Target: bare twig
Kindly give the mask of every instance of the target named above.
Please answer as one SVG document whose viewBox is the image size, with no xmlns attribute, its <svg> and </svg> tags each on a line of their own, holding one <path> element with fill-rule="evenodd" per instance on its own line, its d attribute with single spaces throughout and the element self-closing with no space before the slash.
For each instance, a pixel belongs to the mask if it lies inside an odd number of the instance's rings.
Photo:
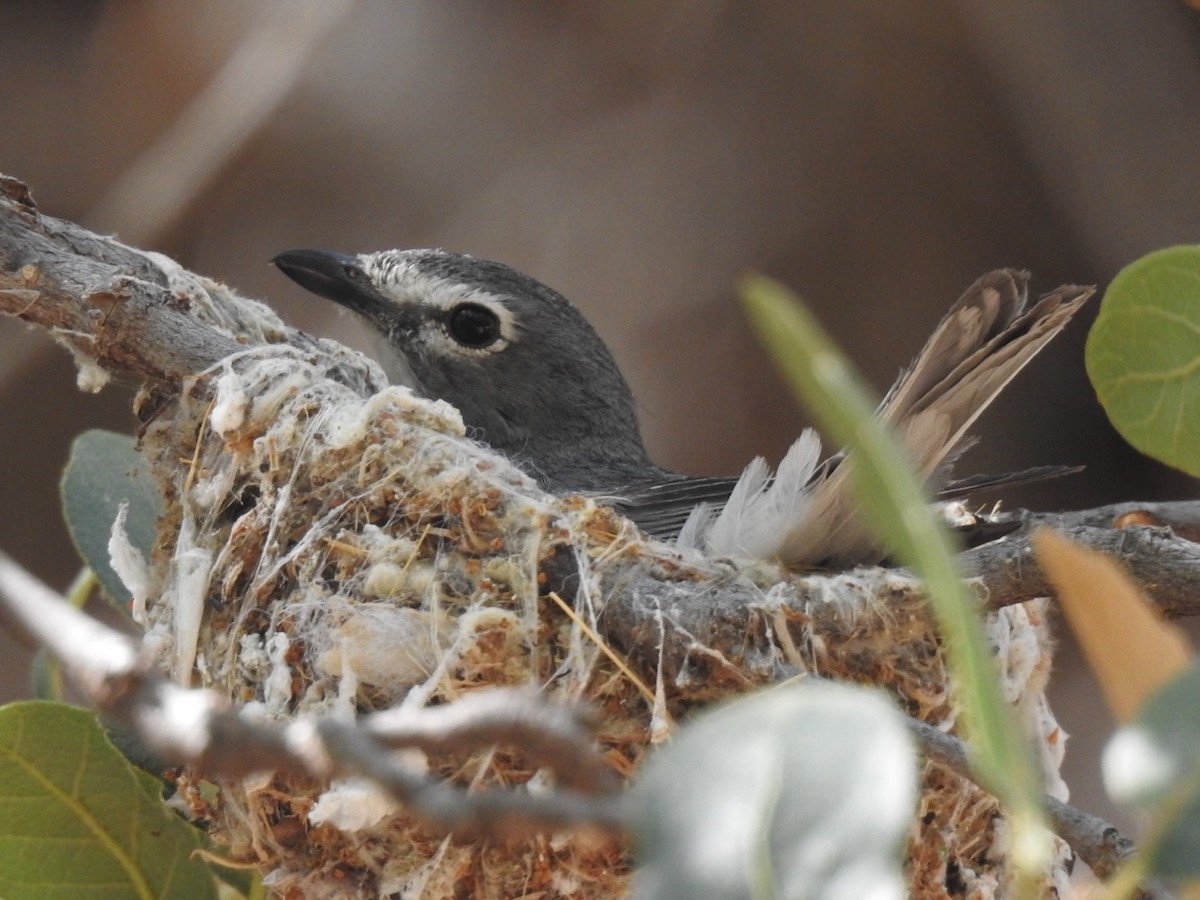
<svg viewBox="0 0 1200 900">
<path fill-rule="evenodd" d="M 1128 502 L 1069 513 L 1018 513 L 1026 528 L 1006 539 L 977 547 L 962 554 L 964 573 L 977 579 L 983 598 L 990 609 L 1052 595 L 1053 589 L 1037 564 L 1028 539 L 1035 525 L 1048 525 L 1078 543 L 1111 556 L 1125 565 L 1144 591 L 1166 616 L 1173 618 L 1191 617 L 1200 612 L 1200 545 L 1193 542 L 1199 534 L 1200 501 L 1181 501 L 1153 503 Z"/>
<path fill-rule="evenodd" d="M 1044 800 L 1052 827 L 1099 878 L 1109 878 L 1134 850 L 1133 842 L 1122 836 L 1117 828 L 1100 818 L 1077 809 L 1052 797 L 1045 797 Z M 976 776 L 970 763 L 966 745 L 959 739 L 925 723 L 909 719 L 908 725 L 922 752 L 927 758 L 944 766 L 960 776 L 974 780 Z"/>
<path fill-rule="evenodd" d="M 415 710 L 402 707 L 373 713 L 362 719 L 362 730 L 383 746 L 413 748 L 428 752 L 464 752 L 497 743 L 518 747 L 531 762 L 555 770 L 559 783 L 574 789 L 595 794 L 616 790 L 617 780 L 593 750 L 594 735 L 586 726 L 588 718 L 580 707 L 543 702 L 528 690 L 496 688 L 465 695 L 452 704 Z"/>
<path fill-rule="evenodd" d="M 319 346 L 312 338 L 283 324 L 266 306 L 237 296 L 226 287 L 191 274 L 161 255 L 139 251 L 68 222 L 39 214 L 25 185 L 0 174 L 0 311 L 42 327 L 67 347 L 109 371 L 173 385 L 254 344 L 286 342 L 303 349 Z"/>
<path fill-rule="evenodd" d="M 1051 828 L 1098 877 L 1107 881 L 1136 850 L 1133 841 L 1126 837 L 1111 823 L 1050 796 L 1043 798 Z M 959 739 L 925 723 L 909 719 L 910 730 L 926 758 L 942 765 L 962 777 L 975 779 L 965 744 Z M 1135 896 L 1139 900 L 1170 900 L 1174 895 L 1156 881 L 1148 881 L 1139 886 Z"/>
</svg>

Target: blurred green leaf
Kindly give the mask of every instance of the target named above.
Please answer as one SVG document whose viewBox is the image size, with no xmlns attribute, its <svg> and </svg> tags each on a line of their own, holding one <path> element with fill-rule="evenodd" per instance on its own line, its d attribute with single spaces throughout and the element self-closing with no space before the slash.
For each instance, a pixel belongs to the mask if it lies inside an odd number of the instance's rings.
<svg viewBox="0 0 1200 900">
<path fill-rule="evenodd" d="M 40 647 L 35 654 L 31 665 L 30 676 L 30 688 L 32 696 L 39 700 L 56 701 L 62 701 L 64 692 L 61 672 L 61 668 L 53 656 L 45 647 Z"/>
<path fill-rule="evenodd" d="M 772 689 L 720 706 L 694 719 L 668 744 L 655 753 L 630 792 L 638 866 L 635 878 L 638 898 L 754 898 L 763 897 L 884 898 L 905 896 L 900 853 L 912 821 L 916 792 L 916 756 L 904 720 L 880 693 L 864 688 L 814 681 Z"/>
<path fill-rule="evenodd" d="M 132 438 L 103 430 L 88 430 L 75 439 L 61 483 L 61 492 L 66 522 L 73 540 L 82 558 L 95 573 L 105 592 L 121 609 L 126 609 L 131 598 L 128 590 L 111 566 L 108 545 L 112 528 L 122 501 L 129 504 L 125 530 L 132 544 L 149 560 L 155 534 L 155 524 L 163 509 L 162 499 Z"/>
<path fill-rule="evenodd" d="M 759 276 L 747 277 L 741 291 L 753 324 L 804 407 L 814 416 L 823 435 L 853 452 L 852 483 L 866 522 L 899 561 L 924 580 L 947 648 L 947 657 L 965 715 L 973 763 L 989 789 L 1004 802 L 1014 834 L 1014 862 L 1022 874 L 1021 889 L 1030 888 L 1041 877 L 1049 859 L 1050 843 L 1041 812 L 1042 784 L 1030 750 L 998 688 L 998 673 L 979 620 L 976 600 L 959 578 L 951 536 L 905 463 L 903 451 L 874 415 L 875 406 L 868 388 L 799 299 L 778 282 Z"/>
<path fill-rule="evenodd" d="M 1176 246 L 1146 255 L 1121 270 L 1109 285 L 1086 343 L 1086 368 L 1093 386 L 1112 424 L 1130 444 L 1153 458 L 1200 477 L 1200 246 Z"/>
<path fill-rule="evenodd" d="M 213 898 L 217 893 L 210 868 L 191 854 L 203 845 L 199 832 L 162 804 L 160 781 L 130 766 L 110 744 L 90 712 L 60 704 L 29 700 L 0 708 L 0 895 L 9 900 L 102 900 L 122 898 Z"/>
<path fill-rule="evenodd" d="M 1140 849 L 1152 873 L 1166 879 L 1200 879 L 1200 759 L 1200 662 L 1149 698 L 1133 722 L 1119 730 L 1111 740 L 1103 756 L 1103 773 L 1107 790 L 1115 801 L 1148 814 L 1150 827 Z"/>
<path fill-rule="evenodd" d="M 61 701 L 64 695 L 61 665 L 45 647 L 40 647 L 35 655 L 31 669 L 30 685 L 32 694 L 35 699 Z M 78 609 L 83 609 L 97 581 L 95 574 L 90 568 L 83 568 L 67 590 L 66 601 Z"/>
</svg>

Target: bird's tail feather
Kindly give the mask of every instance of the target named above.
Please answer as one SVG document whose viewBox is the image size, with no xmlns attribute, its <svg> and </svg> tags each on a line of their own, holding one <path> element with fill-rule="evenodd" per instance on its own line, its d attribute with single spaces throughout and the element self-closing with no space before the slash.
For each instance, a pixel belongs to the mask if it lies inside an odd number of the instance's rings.
<svg viewBox="0 0 1200 900">
<path fill-rule="evenodd" d="M 933 480 L 968 441 L 968 430 L 1010 381 L 1061 330 L 1093 292 L 1091 287 L 1063 286 L 1043 297 L 1026 312 L 1028 273 L 1000 269 L 978 279 L 950 309 L 920 353 L 886 396 L 877 414 L 894 428 L 920 478 Z M 773 482 L 768 480 L 760 460 L 747 469 L 722 512 L 696 527 L 692 538 L 714 553 L 774 558 L 793 566 L 825 564 L 844 566 L 876 562 L 883 556 L 879 545 L 859 521 L 849 489 L 849 472 L 854 463 L 853 451 L 835 465 L 817 466 L 818 441 L 807 433 L 791 449 Z"/>
</svg>

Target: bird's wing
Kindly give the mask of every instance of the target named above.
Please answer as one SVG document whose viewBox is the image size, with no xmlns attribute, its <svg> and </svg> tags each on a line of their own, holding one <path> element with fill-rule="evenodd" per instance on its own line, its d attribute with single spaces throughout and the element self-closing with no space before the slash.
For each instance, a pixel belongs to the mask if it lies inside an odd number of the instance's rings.
<svg viewBox="0 0 1200 900">
<path fill-rule="evenodd" d="M 961 498 L 1003 487 L 1024 485 L 1076 474 L 1083 471 L 1086 467 L 1079 465 L 1042 465 L 1013 472 L 994 474 L 978 474 L 950 481 L 937 491 L 936 496 L 938 500 L 948 500 Z"/>
<path fill-rule="evenodd" d="M 720 510 L 739 481 L 739 477 L 682 477 L 632 486 L 601 498 L 634 522 L 644 532 L 660 539 L 671 539 L 678 535 L 694 509 L 701 505 Z"/>
</svg>

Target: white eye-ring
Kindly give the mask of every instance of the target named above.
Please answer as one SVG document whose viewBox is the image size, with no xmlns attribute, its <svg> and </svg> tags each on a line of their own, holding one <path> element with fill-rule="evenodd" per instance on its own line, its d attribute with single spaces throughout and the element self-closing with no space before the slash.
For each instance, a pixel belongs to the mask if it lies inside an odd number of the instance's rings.
<svg viewBox="0 0 1200 900">
<path fill-rule="evenodd" d="M 427 309 L 436 309 L 437 334 L 432 338 L 443 345 L 444 351 L 477 356 L 492 355 L 505 349 L 516 336 L 517 331 L 513 314 L 498 297 L 479 291 L 456 291 L 451 297 L 448 291 L 425 296 L 424 304 Z"/>
</svg>

